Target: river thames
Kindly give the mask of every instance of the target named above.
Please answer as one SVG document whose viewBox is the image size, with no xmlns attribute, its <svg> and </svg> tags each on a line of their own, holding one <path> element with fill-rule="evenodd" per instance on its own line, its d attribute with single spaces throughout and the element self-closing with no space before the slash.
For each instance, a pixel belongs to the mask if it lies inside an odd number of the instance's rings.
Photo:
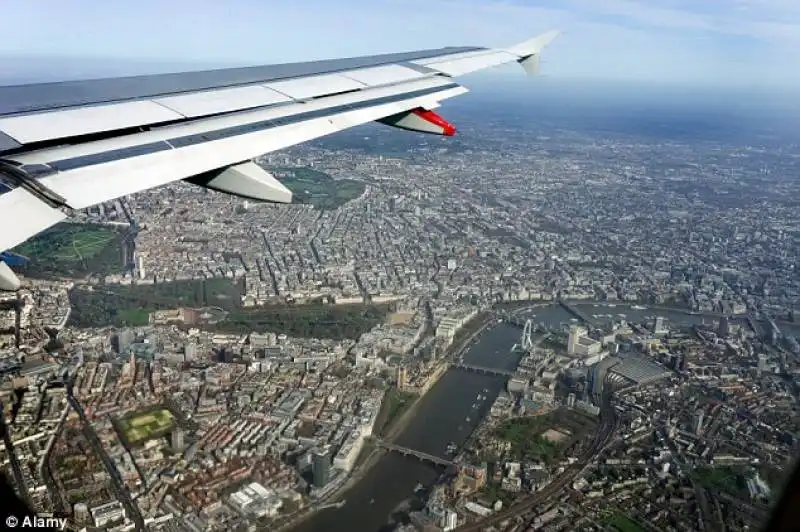
<svg viewBox="0 0 800 532">
<path fill-rule="evenodd" d="M 419 482 L 427 488 L 435 482 L 442 470 L 409 457 L 405 457 L 395 453 L 386 453 L 343 498 L 347 502 L 343 507 L 324 510 L 299 525 L 294 530 L 301 532 L 336 531 L 369 532 L 381 532 L 393 530 L 397 523 L 404 520 L 409 503 L 415 499 L 414 488 Z M 506 378 L 450 369 L 441 378 L 421 400 L 414 417 L 403 430 L 395 442 L 399 445 L 443 457 L 448 444 L 453 442 L 461 446 L 487 413 L 494 399 L 505 386 Z M 465 355 L 464 360 L 470 364 L 501 369 L 515 369 L 519 358 L 511 353 L 512 346 L 520 340 L 520 328 L 504 324 L 498 324 L 485 332 Z M 630 305 L 611 305 L 596 303 L 581 303 L 574 306 L 596 323 L 613 318 L 639 322 L 653 316 L 661 316 L 676 327 L 703 323 L 710 324 L 718 318 L 687 314 L 679 311 L 644 309 L 632 309 Z M 534 321 L 552 327 L 567 326 L 575 317 L 556 304 L 535 308 L 524 313 Z M 792 324 L 785 332 L 795 335 L 800 334 L 800 328 Z M 487 396 L 485 400 L 477 402 L 477 395 Z"/>
</svg>

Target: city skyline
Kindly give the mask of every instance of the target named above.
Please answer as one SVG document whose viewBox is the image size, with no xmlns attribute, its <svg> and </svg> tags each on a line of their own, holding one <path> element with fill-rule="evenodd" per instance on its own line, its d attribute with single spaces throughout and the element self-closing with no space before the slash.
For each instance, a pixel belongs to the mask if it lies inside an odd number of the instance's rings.
<svg viewBox="0 0 800 532">
<path fill-rule="evenodd" d="M 176 68 L 208 68 L 232 65 L 277 63 L 455 45 L 505 46 L 551 27 L 565 32 L 546 57 L 543 72 L 555 78 L 652 82 L 674 86 L 738 87 L 761 92 L 792 89 L 800 86 L 792 55 L 800 34 L 800 8 L 785 0 L 708 2 L 700 6 L 685 1 L 661 0 L 657 3 L 622 0 L 595 2 L 572 0 L 566 3 L 498 2 L 488 0 L 450 1 L 391 0 L 377 5 L 360 0 L 337 3 L 335 10 L 320 0 L 307 0 L 287 6 L 236 0 L 220 6 L 207 2 L 160 4 L 147 0 L 133 5 L 96 3 L 90 10 L 65 2 L 38 0 L 9 6 L 9 17 L 18 20 L 37 20 L 37 32 L 9 27 L 0 54 L 13 68 L 5 68 L 7 73 L 32 66 L 9 63 L 9 58 L 24 56 L 95 59 L 82 66 L 66 63 L 56 75 L 85 76 L 170 70 Z M 504 79 L 511 68 L 493 70 L 492 79 Z M 111 58 L 121 64 L 108 65 Z"/>
</svg>

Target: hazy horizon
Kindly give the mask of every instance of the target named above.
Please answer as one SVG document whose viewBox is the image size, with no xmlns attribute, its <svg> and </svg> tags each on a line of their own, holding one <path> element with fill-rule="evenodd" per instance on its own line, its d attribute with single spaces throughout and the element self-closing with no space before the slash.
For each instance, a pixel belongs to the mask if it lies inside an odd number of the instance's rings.
<svg viewBox="0 0 800 532">
<path fill-rule="evenodd" d="M 232 0 L 222 3 L 207 0 L 141 1 L 134 3 L 111 3 L 94 0 L 28 0 L 7 5 L 5 13 L 9 20 L 36 21 L 34 32 L 28 24 L 8 24 L 0 48 L 0 56 L 105 57 L 110 61 L 210 66 L 277 63 L 465 45 L 507 47 L 553 28 L 564 31 L 543 54 L 543 72 L 554 77 L 634 81 L 690 87 L 755 87 L 762 91 L 800 90 L 795 50 L 800 42 L 800 4 L 793 0 L 550 0 L 344 0 L 332 4 L 326 0 L 300 0 L 288 4 L 250 0 Z"/>
</svg>

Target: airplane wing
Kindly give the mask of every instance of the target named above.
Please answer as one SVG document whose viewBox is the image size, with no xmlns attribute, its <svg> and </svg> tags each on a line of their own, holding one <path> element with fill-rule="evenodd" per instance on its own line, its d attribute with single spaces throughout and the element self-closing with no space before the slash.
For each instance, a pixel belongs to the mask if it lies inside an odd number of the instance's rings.
<svg viewBox="0 0 800 532">
<path fill-rule="evenodd" d="M 452 135 L 456 129 L 433 111 L 442 100 L 468 92 L 453 77 L 516 60 L 529 75 L 538 73 L 540 51 L 558 34 L 554 30 L 506 49 L 460 47 L 322 61 L 156 75 L 0 87 L 0 211 L 3 215 L 0 251 L 11 249 L 43 230 L 65 219 L 71 209 L 80 209 L 179 180 L 251 199 L 283 203 L 291 202 L 291 192 L 253 161 L 255 157 L 372 121 L 424 133 Z M 17 289 L 17 280 L 0 258 L 0 289 Z"/>
</svg>

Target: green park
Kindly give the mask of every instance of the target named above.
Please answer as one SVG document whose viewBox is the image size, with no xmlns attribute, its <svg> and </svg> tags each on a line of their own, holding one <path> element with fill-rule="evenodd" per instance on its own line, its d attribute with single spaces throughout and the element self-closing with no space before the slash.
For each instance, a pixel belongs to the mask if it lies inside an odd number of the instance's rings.
<svg viewBox="0 0 800 532">
<path fill-rule="evenodd" d="M 174 416 L 168 409 L 161 407 L 156 407 L 140 412 L 131 413 L 117 420 L 117 427 L 120 433 L 129 445 L 137 445 L 149 440 L 165 436 L 172 428 L 174 424 Z"/>
<path fill-rule="evenodd" d="M 61 275 L 65 276 L 98 273 L 117 273 L 123 270 L 122 258 L 120 247 L 123 231 L 110 226 L 90 224 L 61 223 L 32 238 L 12 251 L 26 257 L 31 260 L 23 269 L 24 274 L 36 277 L 43 275 Z"/>
<path fill-rule="evenodd" d="M 393 387 L 387 390 L 379 418 L 381 422 L 379 433 L 383 434 L 392 426 L 414 402 L 419 396 L 413 392 L 403 391 Z"/>
<path fill-rule="evenodd" d="M 611 529 L 620 532 L 644 532 L 645 530 L 639 523 L 625 514 L 615 511 L 605 520 Z"/>
<path fill-rule="evenodd" d="M 505 421 L 495 428 L 493 434 L 496 438 L 507 441 L 511 444 L 509 458 L 520 461 L 543 461 L 547 463 L 553 463 L 561 458 L 565 451 L 596 427 L 596 422 L 585 417 L 564 409 L 560 409 L 538 416 L 513 418 Z"/>
<path fill-rule="evenodd" d="M 297 168 L 274 167 L 269 169 L 284 185 L 292 191 L 294 203 L 310 204 L 321 210 L 333 210 L 346 203 L 361 196 L 366 186 L 363 182 L 349 179 L 333 179 L 330 175 L 312 168 L 301 167 Z"/>
<path fill-rule="evenodd" d="M 389 304 L 370 304 L 336 305 L 320 303 L 290 305 L 276 304 L 245 308 L 241 306 L 242 286 L 240 282 L 224 279 L 208 279 L 139 285 L 107 285 L 90 289 L 78 286 L 69 293 L 72 309 L 69 325 L 76 327 L 125 326 L 140 326 L 149 324 L 150 312 L 182 308 L 221 307 L 227 314 L 224 320 L 214 323 L 195 325 L 206 330 L 225 333 L 244 334 L 252 332 L 272 332 L 297 337 L 310 337 L 334 339 L 355 339 L 378 324 L 384 322 L 391 309 Z"/>
<path fill-rule="evenodd" d="M 746 478 L 751 474 L 746 468 L 736 467 L 726 467 L 701 467 L 692 471 L 692 476 L 699 484 L 708 489 L 718 492 L 724 492 L 734 496 L 748 497 L 748 493 L 746 485 Z"/>
</svg>

